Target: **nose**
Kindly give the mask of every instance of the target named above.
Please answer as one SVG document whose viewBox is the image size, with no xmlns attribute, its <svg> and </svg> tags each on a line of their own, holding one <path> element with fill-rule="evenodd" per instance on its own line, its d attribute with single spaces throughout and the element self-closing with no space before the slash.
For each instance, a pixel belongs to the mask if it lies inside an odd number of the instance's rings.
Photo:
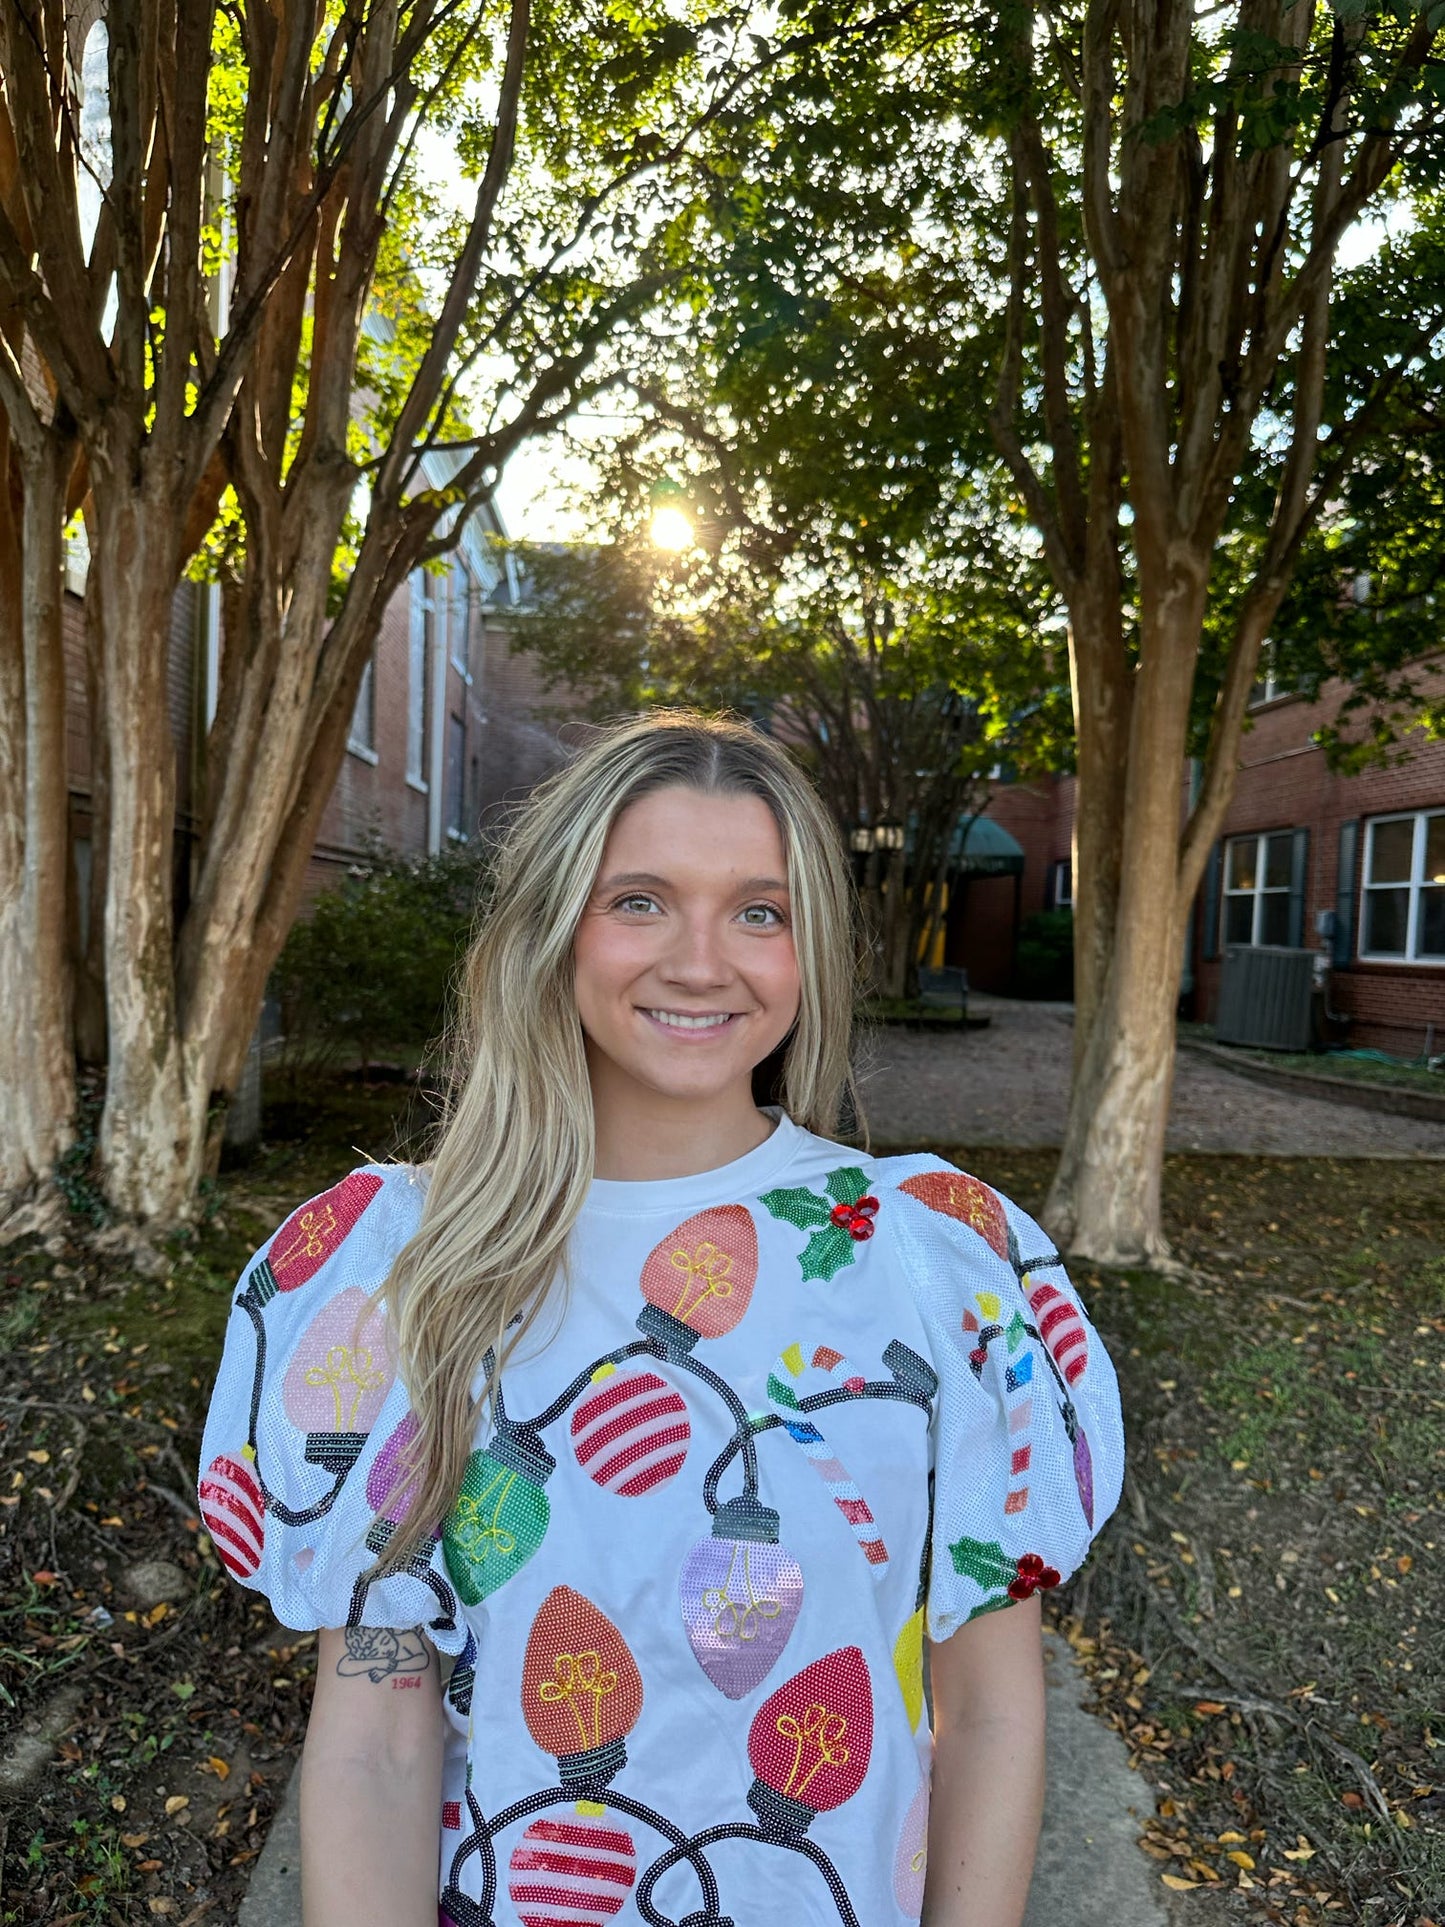
<svg viewBox="0 0 1445 1927">
<path fill-rule="evenodd" d="M 660 973 L 665 981 L 697 994 L 723 987 L 732 981 L 735 973 L 724 938 L 712 917 L 701 913 L 677 918 L 671 926 L 671 940 L 659 964 Z"/>
</svg>

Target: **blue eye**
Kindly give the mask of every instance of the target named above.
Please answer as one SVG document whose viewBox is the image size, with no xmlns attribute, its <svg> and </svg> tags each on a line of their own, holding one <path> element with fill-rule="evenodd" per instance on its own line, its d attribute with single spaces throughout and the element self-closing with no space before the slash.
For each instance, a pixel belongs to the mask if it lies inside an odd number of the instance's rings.
<svg viewBox="0 0 1445 1927">
<path fill-rule="evenodd" d="M 657 907 L 654 899 L 643 893 L 632 893 L 619 899 L 614 903 L 613 908 L 628 911 L 636 911 L 639 907 L 644 911 Z"/>
<path fill-rule="evenodd" d="M 759 903 L 746 907 L 741 916 L 754 928 L 766 928 L 783 923 L 782 913 L 773 904 Z M 772 919 L 772 924 L 762 919 Z"/>
</svg>

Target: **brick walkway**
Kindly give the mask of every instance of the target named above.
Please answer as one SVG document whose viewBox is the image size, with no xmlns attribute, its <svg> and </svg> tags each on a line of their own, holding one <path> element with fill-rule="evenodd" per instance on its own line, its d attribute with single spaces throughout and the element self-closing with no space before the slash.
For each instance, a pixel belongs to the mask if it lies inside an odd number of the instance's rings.
<svg viewBox="0 0 1445 1927">
<path fill-rule="evenodd" d="M 991 1016 L 989 1029 L 939 1035 L 893 1028 L 876 1033 L 862 1092 L 875 1145 L 890 1149 L 924 1142 L 1049 1148 L 1062 1141 L 1072 1048 L 1072 1011 L 1067 1005 L 1018 1002 L 978 995 L 970 999 L 970 1014 Z M 1170 1150 L 1334 1157 L 1445 1157 L 1445 1128 L 1436 1123 L 1384 1114 L 1257 1085 L 1185 1050 L 1179 1054 L 1168 1142 Z"/>
</svg>

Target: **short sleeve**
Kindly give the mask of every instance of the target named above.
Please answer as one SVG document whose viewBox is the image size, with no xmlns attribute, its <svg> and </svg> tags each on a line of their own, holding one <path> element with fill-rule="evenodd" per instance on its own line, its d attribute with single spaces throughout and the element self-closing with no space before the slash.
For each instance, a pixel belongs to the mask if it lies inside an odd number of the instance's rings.
<svg viewBox="0 0 1445 1927">
<path fill-rule="evenodd" d="M 417 1172 L 400 1166 L 365 1166 L 296 1209 L 256 1253 L 235 1289 L 202 1441 L 198 1495 L 202 1519 L 218 1556 L 236 1581 L 268 1597 L 278 1621 L 294 1629 L 423 1626 L 444 1652 L 460 1651 L 466 1635 L 437 1541 L 423 1541 L 405 1570 L 368 1585 L 361 1578 L 387 1543 L 406 1496 L 396 1465 L 413 1423 L 389 1339 L 382 1291 L 395 1260 L 418 1226 L 424 1194 Z"/>
<path fill-rule="evenodd" d="M 932 1160 L 910 1160 L 916 1169 L 899 1183 L 896 1215 L 900 1254 L 929 1340 L 939 1380 L 933 1420 L 934 1487 L 927 1604 L 928 1636 L 940 1641 L 974 1617 L 1062 1583 L 1082 1565 L 1094 1537 L 1120 1501 L 1124 1459 L 1123 1428 L 1115 1369 L 1050 1241 L 1029 1216 L 978 1180 Z"/>
</svg>

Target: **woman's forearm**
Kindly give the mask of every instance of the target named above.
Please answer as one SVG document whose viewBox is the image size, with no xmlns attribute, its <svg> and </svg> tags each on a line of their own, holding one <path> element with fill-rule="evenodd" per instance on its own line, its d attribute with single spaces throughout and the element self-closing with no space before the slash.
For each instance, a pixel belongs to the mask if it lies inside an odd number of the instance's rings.
<svg viewBox="0 0 1445 1927">
<path fill-rule="evenodd" d="M 921 1927 L 1019 1927 L 1024 1915 L 1043 1806 L 1045 1766 L 1042 1720 L 996 1720 L 954 1724 L 935 1743 L 929 1820 L 927 1870 Z"/>
<path fill-rule="evenodd" d="M 331 1758 L 307 1745 L 302 1762 L 301 1802 L 303 1927 L 436 1927 L 441 1784 L 440 1755 L 389 1767 L 383 1762 Z"/>
</svg>

